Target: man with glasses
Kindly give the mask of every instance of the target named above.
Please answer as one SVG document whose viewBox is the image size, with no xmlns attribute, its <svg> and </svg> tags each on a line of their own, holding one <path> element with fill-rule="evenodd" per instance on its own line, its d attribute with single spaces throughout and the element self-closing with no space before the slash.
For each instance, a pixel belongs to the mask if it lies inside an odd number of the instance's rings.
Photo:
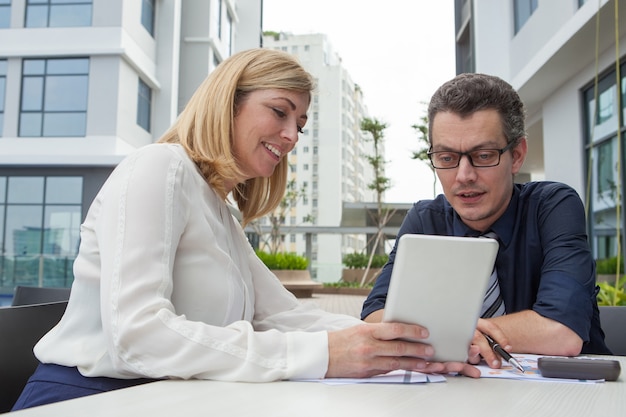
<svg viewBox="0 0 626 417">
<path fill-rule="evenodd" d="M 469 362 L 475 364 L 483 357 L 490 366 L 499 368 L 500 362 L 483 335 L 490 335 L 510 352 L 573 356 L 582 353 L 609 353 L 600 324 L 596 298 L 595 265 L 587 241 L 584 207 L 578 194 L 568 185 L 548 181 L 514 184 L 514 177 L 520 170 L 527 154 L 524 106 L 515 90 L 500 78 L 483 74 L 461 74 L 441 86 L 432 97 L 428 110 L 430 150 L 428 154 L 445 193 L 432 200 L 418 201 L 404 219 L 398 236 L 407 233 L 458 236 L 496 236 L 500 244 L 494 277 L 497 304 L 491 311 L 499 310 L 495 315 L 485 314 L 479 320 L 469 353 Z M 390 277 L 394 262 L 396 245 L 364 304 L 361 316 L 365 321 L 376 322 L 382 319 Z M 486 304 L 482 311 L 490 310 Z"/>
</svg>

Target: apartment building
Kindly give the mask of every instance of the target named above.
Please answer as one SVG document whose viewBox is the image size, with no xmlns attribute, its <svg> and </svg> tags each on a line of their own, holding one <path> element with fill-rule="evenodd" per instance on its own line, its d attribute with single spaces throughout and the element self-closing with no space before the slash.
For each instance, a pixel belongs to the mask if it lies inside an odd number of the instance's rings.
<svg viewBox="0 0 626 417">
<path fill-rule="evenodd" d="M 79 227 L 93 198 L 106 178 L 119 161 L 132 150 L 156 141 L 175 119 L 198 85 L 215 66 L 234 52 L 260 46 L 262 0 L 0 0 L 0 249 L 0 293 L 11 293 L 15 285 L 69 286 L 73 278 L 72 265 L 79 241 Z"/>
<path fill-rule="evenodd" d="M 527 107 L 527 127 L 529 152 L 520 180 L 552 180 L 567 183 L 576 189 L 585 203 L 588 213 L 590 242 L 596 259 L 617 255 L 617 239 L 624 236 L 624 137 L 623 133 L 626 97 L 626 0 L 455 0 L 457 72 L 478 72 L 496 75 L 510 82 L 520 94 Z"/>
<path fill-rule="evenodd" d="M 283 229 L 285 233 L 284 249 L 301 254 L 306 252 L 306 234 L 293 232 L 298 226 L 315 226 L 320 229 L 327 228 L 325 233 L 312 233 L 309 251 L 312 276 L 322 282 L 338 280 L 341 276 L 343 254 L 362 250 L 366 244 L 366 237 L 362 234 L 355 235 L 327 232 L 333 228 L 337 228 L 341 224 L 343 202 L 375 202 L 375 194 L 366 186 L 372 182 L 374 173 L 365 156 L 374 155 L 373 144 L 360 129 L 361 120 L 369 115 L 364 100 L 364 93 L 351 77 L 326 35 L 322 34 L 297 35 L 284 33 L 277 33 L 263 37 L 263 47 L 282 50 L 297 56 L 301 63 L 316 79 L 317 86 L 308 112 L 309 118 L 298 144 L 290 156 L 291 178 L 296 180 L 296 188 L 305 190 L 305 195 L 291 208 Z"/>
</svg>

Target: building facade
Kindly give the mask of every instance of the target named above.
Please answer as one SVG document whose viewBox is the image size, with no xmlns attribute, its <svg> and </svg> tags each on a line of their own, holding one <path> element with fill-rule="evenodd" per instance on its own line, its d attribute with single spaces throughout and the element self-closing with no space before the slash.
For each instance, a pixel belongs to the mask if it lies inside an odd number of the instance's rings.
<svg viewBox="0 0 626 417">
<path fill-rule="evenodd" d="M 352 80 L 339 55 L 334 51 L 331 43 L 324 34 L 297 35 L 282 33 L 276 33 L 263 38 L 263 47 L 282 50 L 297 56 L 301 63 L 315 77 L 317 86 L 308 112 L 309 118 L 297 146 L 290 156 L 291 177 L 295 182 L 297 190 L 304 190 L 303 195 L 290 210 L 285 220 L 284 250 L 303 254 L 307 251 L 304 233 L 290 233 L 290 227 L 298 226 L 337 227 L 341 224 L 343 202 L 375 202 L 375 196 L 368 186 L 373 180 L 374 173 L 366 157 L 374 154 L 373 144 L 360 129 L 361 119 L 369 116 L 360 87 Z M 342 267 L 342 254 L 363 250 L 366 244 L 365 234 L 312 233 L 309 250 L 312 276 L 323 283 L 340 280 Z"/>
<path fill-rule="evenodd" d="M 117 163 L 132 150 L 156 141 L 175 119 L 198 85 L 216 65 L 234 52 L 260 46 L 262 0 L 78 0 L 66 1 L 44 0 L 0 0 L 0 293 L 12 293 L 14 285 L 68 286 L 73 279 L 72 264 L 78 248 L 80 224 L 98 190 Z"/>
<path fill-rule="evenodd" d="M 509 82 L 519 93 L 527 108 L 527 126 L 529 154 L 522 170 L 521 180 L 552 180 L 567 183 L 578 191 L 587 209 L 590 241 L 596 259 L 616 256 L 618 248 L 618 238 L 623 241 L 624 208 L 624 141 L 623 137 L 626 96 L 626 69 L 623 64 L 626 53 L 626 0 L 455 0 L 457 72 L 481 72 L 499 76 Z"/>
</svg>

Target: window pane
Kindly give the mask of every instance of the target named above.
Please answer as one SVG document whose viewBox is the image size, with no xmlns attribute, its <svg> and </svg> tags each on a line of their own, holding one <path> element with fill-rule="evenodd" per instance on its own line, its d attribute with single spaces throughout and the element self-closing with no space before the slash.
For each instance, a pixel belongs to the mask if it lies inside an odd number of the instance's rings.
<svg viewBox="0 0 626 417">
<path fill-rule="evenodd" d="M 27 6 L 25 27 L 47 27 L 48 23 L 48 8 L 47 4 L 42 6 Z"/>
<path fill-rule="evenodd" d="M 5 77 L 0 74 L 0 112 L 3 112 L 4 110 L 5 93 L 6 89 L 6 77 Z M 1 134 L 1 130 L 0 128 L 0 132 Z"/>
<path fill-rule="evenodd" d="M 6 177 L 0 176 L 0 203 L 4 203 L 5 202 L 6 188 Z M 0 218 L 0 223 L 2 223 L 1 219 L 3 218 L 1 216 Z M 0 233 L 0 237 L 2 236 Z"/>
<path fill-rule="evenodd" d="M 3 246 L 2 247 L 4 236 L 4 222 L 5 206 L 0 204 L 0 253 L 2 252 L 1 250 Z M 0 282 L 2 278 L 2 271 L 1 273 L 2 266 L 1 261 L 2 263 L 2 255 L 0 255 Z"/>
<path fill-rule="evenodd" d="M 44 177 L 9 177 L 8 188 L 8 198 L 7 202 L 11 204 L 20 203 L 43 203 Z"/>
<path fill-rule="evenodd" d="M 45 101 L 44 108 L 45 112 L 52 111 L 80 110 L 85 111 L 87 108 L 87 100 L 88 76 L 49 76 L 46 78 Z"/>
<path fill-rule="evenodd" d="M 48 60 L 48 64 L 46 73 L 50 75 L 54 75 L 79 74 L 88 74 L 89 68 L 89 60 L 85 58 L 79 58 L 75 59 L 52 59 Z"/>
<path fill-rule="evenodd" d="M 81 204 L 82 200 L 82 177 L 48 177 L 46 183 L 46 203 L 51 204 L 68 203 Z"/>
<path fill-rule="evenodd" d="M 74 254 L 78 247 L 79 235 L 79 231 L 81 219 L 80 206 L 77 205 L 73 206 L 46 206 L 45 215 L 44 232 L 43 253 L 50 254 Z"/>
<path fill-rule="evenodd" d="M 37 111 L 42 110 L 43 104 L 43 77 L 26 77 L 23 79 L 21 111 Z"/>
<path fill-rule="evenodd" d="M 154 17 L 155 7 L 154 0 L 142 0 L 141 22 L 145 29 L 152 35 L 154 35 Z"/>
<path fill-rule="evenodd" d="M 24 137 L 33 136 L 37 137 L 41 136 L 42 132 L 42 113 L 22 113 L 20 117 L 19 136 Z"/>
<path fill-rule="evenodd" d="M 151 90 L 149 86 L 140 79 L 139 78 L 138 87 L 138 94 L 137 117 L 137 124 L 143 128 L 150 133 L 151 97 Z"/>
<path fill-rule="evenodd" d="M 43 136 L 84 136 L 86 131 L 86 112 L 66 112 L 64 113 L 45 113 L 43 123 Z"/>
<path fill-rule="evenodd" d="M 92 0 L 50 0 L 50 3 L 53 4 L 89 4 L 89 6 L 92 2 Z"/>
<path fill-rule="evenodd" d="M 45 60 L 33 59 L 23 60 L 23 75 L 44 75 L 45 71 Z"/>
<path fill-rule="evenodd" d="M 41 226 L 42 214 L 42 206 L 14 205 L 8 205 L 6 209 L 7 213 L 6 220 L 5 249 L 7 253 L 22 256 L 37 255 L 40 253 L 42 232 Z"/>
<path fill-rule="evenodd" d="M 8 6 L 0 5 L 0 23 L 0 28 L 9 28 L 10 26 L 10 20 L 11 10 L 10 6 Z M 4 2 L 0 1 L 0 4 Z"/>
<path fill-rule="evenodd" d="M 608 89 L 600 93 L 598 101 L 599 104 L 598 107 L 597 124 L 601 124 L 612 118 L 616 113 L 616 100 L 615 85 Z"/>
<path fill-rule="evenodd" d="M 50 20 L 49 27 L 69 27 L 90 26 L 91 24 L 92 8 L 90 4 L 88 5 L 67 5 L 51 6 L 50 11 Z"/>
<path fill-rule="evenodd" d="M 613 162 L 613 144 L 611 140 L 598 146 L 598 164 L 597 187 L 597 192 L 601 194 L 608 191 L 613 193 L 615 190 L 615 182 L 613 172 L 614 163 Z"/>
</svg>

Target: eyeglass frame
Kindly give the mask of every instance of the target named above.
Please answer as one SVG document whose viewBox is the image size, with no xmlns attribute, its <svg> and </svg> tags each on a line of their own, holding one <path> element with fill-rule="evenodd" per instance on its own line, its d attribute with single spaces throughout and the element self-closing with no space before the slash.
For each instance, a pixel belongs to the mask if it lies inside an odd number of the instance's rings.
<svg viewBox="0 0 626 417">
<path fill-rule="evenodd" d="M 495 148 L 484 148 L 466 152 L 450 151 L 432 151 L 432 145 L 427 154 L 432 166 L 436 169 L 454 169 L 459 167 L 461 160 L 463 156 L 467 156 L 470 163 L 474 168 L 488 168 L 498 166 L 500 163 L 502 154 L 511 149 L 519 142 L 515 140 L 510 142 L 504 147 L 499 149 Z M 470 153 L 478 152 L 481 151 L 498 151 L 498 160 L 496 164 L 490 165 L 475 165 Z M 432 159 L 432 155 L 438 153 L 450 153 L 460 155 L 456 165 L 451 167 L 442 168 L 440 167 L 436 167 Z"/>
</svg>

